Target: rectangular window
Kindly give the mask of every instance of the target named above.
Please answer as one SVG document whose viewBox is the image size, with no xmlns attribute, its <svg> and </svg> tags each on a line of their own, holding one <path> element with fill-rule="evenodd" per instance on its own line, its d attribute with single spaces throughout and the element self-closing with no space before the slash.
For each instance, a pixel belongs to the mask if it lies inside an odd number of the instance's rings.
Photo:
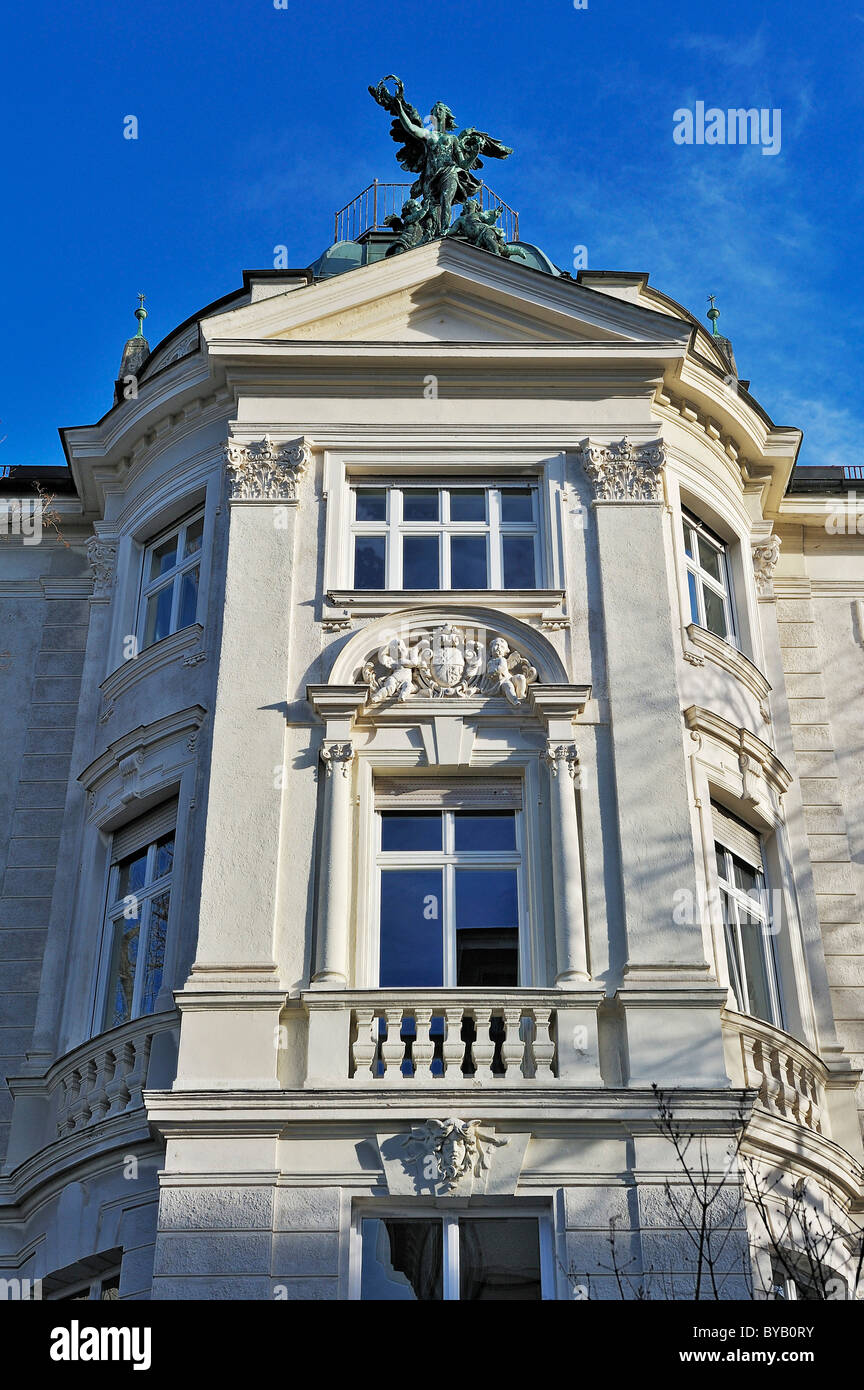
<svg viewBox="0 0 864 1390">
<path fill-rule="evenodd" d="M 541 1220 L 536 1216 L 442 1214 L 364 1218 L 361 1222 L 362 1253 L 360 1299 L 373 1301 L 540 1301 L 544 1295 L 541 1250 Z"/>
<path fill-rule="evenodd" d="M 684 511 L 682 515 L 684 547 L 691 621 L 733 645 L 736 643 L 728 546 L 702 523 Z"/>
<path fill-rule="evenodd" d="M 116 833 L 113 840 L 105 930 L 107 973 L 100 1031 L 116 1027 L 136 1017 L 153 1013 L 162 982 L 172 883 L 177 803 L 173 800 Z"/>
<path fill-rule="evenodd" d="M 725 945 L 730 982 L 738 1010 L 782 1027 L 782 1013 L 769 900 L 762 863 L 761 844 L 758 836 L 750 828 L 712 801 L 716 864 L 724 928 Z"/>
<path fill-rule="evenodd" d="M 538 587 L 539 553 L 538 495 L 536 486 L 519 484 L 499 486 L 449 483 L 440 485 L 357 485 L 352 488 L 352 528 L 353 586 L 358 589 L 446 590 L 531 589 Z"/>
<path fill-rule="evenodd" d="M 385 790 L 378 795 L 379 987 L 443 987 L 508 988 L 520 984 L 519 947 L 522 861 L 519 784 L 503 783 L 475 789 L 468 804 L 460 807 L 458 787 L 441 795 L 439 807 L 405 807 L 405 795 Z M 433 799 L 435 794 L 417 784 L 417 799 Z"/>
<path fill-rule="evenodd" d="M 204 514 L 202 509 L 178 523 L 147 546 L 145 550 L 139 628 L 140 649 L 145 649 L 169 635 L 197 622 L 201 553 L 204 523 Z"/>
</svg>

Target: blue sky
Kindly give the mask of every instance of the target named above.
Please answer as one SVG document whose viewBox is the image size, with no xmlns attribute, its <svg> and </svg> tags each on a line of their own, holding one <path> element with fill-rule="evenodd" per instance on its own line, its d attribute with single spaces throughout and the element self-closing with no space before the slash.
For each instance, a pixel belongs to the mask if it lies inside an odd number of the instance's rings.
<svg viewBox="0 0 864 1390">
<path fill-rule="evenodd" d="M 864 0 L 707 3 L 703 0 L 593 0 L 577 11 L 572 0 L 321 3 L 263 0 L 153 0 L 144 7 L 90 0 L 86 5 L 8 6 L 1 36 L 3 184 L 0 386 L 0 464 L 50 466 L 62 462 L 57 426 L 92 422 L 107 410 L 124 340 L 135 328 L 136 293 L 146 291 L 150 344 L 200 307 L 241 285 L 241 270 L 273 265 L 274 245 L 288 244 L 290 265 L 307 265 L 332 239 L 333 212 L 373 178 L 400 179 L 386 117 L 365 90 L 389 71 L 402 76 L 408 97 L 424 114 L 438 97 L 451 105 L 459 122 L 486 129 L 516 149 L 511 159 L 488 170 L 491 187 L 520 211 L 522 236 L 570 269 L 575 245 L 587 246 L 589 269 L 649 270 L 653 283 L 701 316 L 714 292 L 742 374 L 775 421 L 805 429 L 802 463 L 862 463 L 862 269 Z M 776 157 L 751 146 L 675 145 L 672 113 L 700 101 L 709 106 L 781 109 L 782 146 Z M 123 139 L 125 116 L 137 116 L 139 139 Z"/>
</svg>

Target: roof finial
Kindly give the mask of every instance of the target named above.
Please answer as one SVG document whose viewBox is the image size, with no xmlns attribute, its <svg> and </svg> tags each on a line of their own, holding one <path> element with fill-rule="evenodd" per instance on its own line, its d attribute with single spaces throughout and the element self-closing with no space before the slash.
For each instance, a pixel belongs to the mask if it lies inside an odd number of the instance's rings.
<svg viewBox="0 0 864 1390">
<path fill-rule="evenodd" d="M 147 296 L 143 293 L 138 293 L 139 305 L 135 312 L 135 316 L 138 321 L 138 328 L 135 337 L 143 338 L 143 321 L 147 316 L 147 312 L 144 306 L 144 302 Z"/>
<path fill-rule="evenodd" d="M 717 321 L 720 316 L 720 311 L 716 308 L 715 301 L 716 296 L 712 294 L 708 296 L 709 301 L 711 306 L 707 313 L 708 319 L 712 321 L 712 332 L 713 336 L 720 336 L 717 327 Z"/>
</svg>

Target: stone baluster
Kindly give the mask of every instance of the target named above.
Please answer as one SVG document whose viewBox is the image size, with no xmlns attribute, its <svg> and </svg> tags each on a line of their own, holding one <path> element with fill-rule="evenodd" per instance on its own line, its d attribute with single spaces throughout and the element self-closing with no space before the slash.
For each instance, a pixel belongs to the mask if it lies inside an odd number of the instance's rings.
<svg viewBox="0 0 864 1390">
<path fill-rule="evenodd" d="M 386 1007 L 383 1013 L 387 1028 L 387 1035 L 382 1045 L 382 1054 L 384 1065 L 384 1074 L 387 1079 L 392 1081 L 401 1079 L 401 1065 L 405 1051 L 405 1044 L 401 1037 L 403 1011 L 401 1007 Z"/>
<path fill-rule="evenodd" d="M 555 1043 L 550 1034 L 552 1011 L 547 1008 L 535 1008 L 533 1012 L 535 1034 L 532 1047 L 536 1071 L 536 1080 L 545 1081 L 554 1078 L 553 1062 L 555 1050 Z"/>
<path fill-rule="evenodd" d="M 444 1066 L 444 1075 L 450 1085 L 457 1084 L 463 1080 L 461 1066 L 465 1050 L 465 1044 L 461 1036 L 464 1010 L 460 1007 L 448 1007 L 444 1008 L 445 1034 L 443 1046 Z"/>
<path fill-rule="evenodd" d="M 355 1080 L 368 1081 L 371 1074 L 377 1052 L 378 1036 L 378 1019 L 371 1006 L 363 1006 L 355 1010 L 356 1031 L 357 1035 L 352 1047 L 352 1056 Z"/>
<path fill-rule="evenodd" d="M 431 1064 L 434 1054 L 434 1041 L 430 1036 L 432 1009 L 424 1006 L 416 1008 L 414 1012 L 416 1033 L 412 1050 L 412 1054 L 415 1066 L 415 1080 L 424 1081 L 432 1078 Z"/>
<path fill-rule="evenodd" d="M 126 1079 L 134 1063 L 134 1049 L 128 1040 L 115 1049 L 115 1065 L 113 1073 L 105 1088 L 108 1101 L 108 1115 L 112 1116 L 124 1112 L 129 1103 L 130 1095 Z"/>
<path fill-rule="evenodd" d="M 96 1073 L 92 1092 L 89 1099 L 90 1113 L 88 1123 L 92 1124 L 96 1123 L 106 1115 L 109 1109 L 110 1101 L 107 1092 L 107 1086 L 114 1074 L 117 1062 L 114 1052 L 110 1049 L 105 1049 L 96 1060 Z"/>
<path fill-rule="evenodd" d="M 70 1129 L 77 1130 L 82 1128 L 88 1122 L 90 1114 L 89 1098 L 96 1079 L 96 1067 L 93 1059 L 87 1059 L 78 1069 L 79 1082 L 75 1100 L 68 1110 L 69 1125 Z"/>
<path fill-rule="evenodd" d="M 475 1067 L 474 1080 L 486 1082 L 494 1079 L 491 1068 L 495 1050 L 495 1044 L 490 1035 L 491 1023 L 493 1016 L 487 1008 L 473 1010 L 476 1034 L 473 1046 L 473 1056 Z"/>
<path fill-rule="evenodd" d="M 521 1008 L 505 1007 L 504 1012 L 505 1038 L 502 1045 L 501 1054 L 506 1069 L 505 1076 L 511 1080 L 515 1080 L 522 1070 L 522 1061 L 525 1051 L 525 1045 L 520 1035 L 520 1028 L 522 1016 Z"/>
<path fill-rule="evenodd" d="M 146 1083 L 152 1035 L 140 1036 L 130 1043 L 134 1054 L 134 1060 L 131 1069 L 127 1072 L 126 1081 L 130 1099 L 128 1104 L 130 1109 L 143 1105 L 143 1097 L 142 1093 Z"/>
</svg>

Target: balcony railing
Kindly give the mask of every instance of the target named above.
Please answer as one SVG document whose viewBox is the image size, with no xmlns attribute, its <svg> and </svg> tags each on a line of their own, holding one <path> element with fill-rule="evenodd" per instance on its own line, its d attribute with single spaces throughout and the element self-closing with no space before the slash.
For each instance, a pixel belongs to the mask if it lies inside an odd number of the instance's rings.
<svg viewBox="0 0 864 1390">
<path fill-rule="evenodd" d="M 411 183 L 381 182 L 376 179 L 334 215 L 334 241 L 355 241 L 366 232 L 377 230 L 387 230 L 385 218 L 400 213 L 403 204 L 410 195 Z M 519 241 L 519 215 L 486 185 L 482 183 L 478 195 L 483 210 L 500 209 L 499 225 L 509 243 Z"/>
<path fill-rule="evenodd" d="M 142 1091 L 147 1084 L 154 1038 L 159 1034 L 179 1029 L 179 1015 L 174 1011 L 139 1018 L 83 1043 L 57 1060 L 42 1077 L 9 1077 L 9 1084 L 16 1102 L 8 1162 L 10 1166 L 48 1144 L 95 1127 L 99 1122 L 143 1109 Z M 19 1107 L 23 1121 L 20 1132 L 17 1127 Z"/>
<path fill-rule="evenodd" d="M 528 989 L 387 989 L 356 991 L 307 991 L 301 999 L 309 1020 L 306 1088 L 355 1087 L 373 1088 L 532 1087 L 547 1085 L 594 1086 L 602 1084 L 597 1066 L 596 1013 L 603 990 L 588 984 L 584 992 Z"/>
<path fill-rule="evenodd" d="M 730 1012 L 725 1015 L 724 1028 L 730 1077 L 734 1084 L 756 1090 L 757 1105 L 770 1114 L 806 1127 L 818 1134 L 830 1136 L 825 1097 L 826 1068 L 817 1056 L 805 1045 L 782 1030 L 755 1018 Z"/>
</svg>

